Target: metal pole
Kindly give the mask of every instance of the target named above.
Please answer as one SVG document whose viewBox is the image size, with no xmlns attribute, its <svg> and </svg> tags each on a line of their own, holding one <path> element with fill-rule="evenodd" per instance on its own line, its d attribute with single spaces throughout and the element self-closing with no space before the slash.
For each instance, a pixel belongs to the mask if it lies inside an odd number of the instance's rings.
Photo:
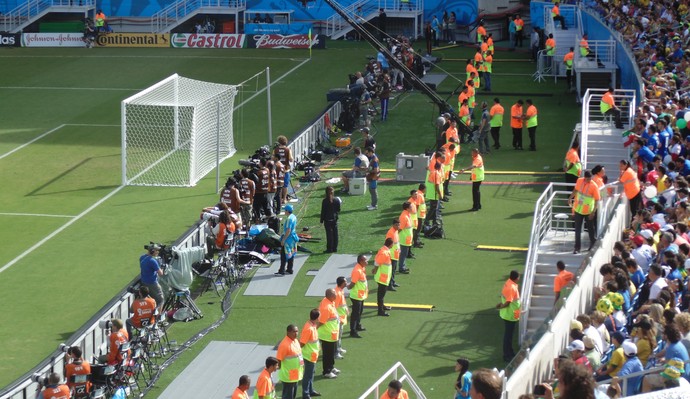
<svg viewBox="0 0 690 399">
<path fill-rule="evenodd" d="M 267 115 L 268 119 L 268 142 L 269 146 L 273 144 L 272 133 L 272 128 L 271 105 L 271 89 L 270 72 L 270 68 L 266 67 L 267 94 L 267 99 L 268 111 Z"/>
<path fill-rule="evenodd" d="M 216 193 L 218 193 L 220 188 L 220 103 L 221 102 L 217 101 L 217 113 L 216 146 Z"/>
</svg>

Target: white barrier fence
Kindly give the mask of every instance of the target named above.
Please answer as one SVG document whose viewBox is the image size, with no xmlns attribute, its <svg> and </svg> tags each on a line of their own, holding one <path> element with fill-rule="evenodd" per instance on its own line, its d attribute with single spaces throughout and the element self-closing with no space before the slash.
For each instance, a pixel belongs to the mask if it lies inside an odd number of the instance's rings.
<svg viewBox="0 0 690 399">
<path fill-rule="evenodd" d="M 599 266 L 609 261 L 613 253 L 613 245 L 619 238 L 629 219 L 629 209 L 628 202 L 624 201 L 616 206 L 615 212 L 608 225 L 605 233 L 594 249 L 589 257 L 585 259 L 577 275 L 577 283 L 554 318 L 545 320 L 545 332 L 536 344 L 532 348 L 521 352 L 517 357 L 524 358 L 507 380 L 504 391 L 504 399 L 516 399 L 522 394 L 531 393 L 535 384 L 541 383 L 550 377 L 554 359 L 564 351 L 568 341 L 570 321 L 580 314 L 589 312 L 593 304 L 594 294 L 594 288 L 601 283 L 602 277 L 598 271 Z"/>
<path fill-rule="evenodd" d="M 385 373 L 364 393 L 358 399 L 377 399 L 381 397 L 382 393 L 387 390 L 388 383 L 392 380 L 399 380 L 403 385 L 403 389 L 409 387 L 412 395 L 411 397 L 415 397 L 418 399 L 426 399 L 426 397 L 407 370 L 402 364 L 401 362 L 397 362 Z"/>
<path fill-rule="evenodd" d="M 84 359 L 90 360 L 94 356 L 104 353 L 107 346 L 108 336 L 98 325 L 100 320 L 105 320 L 113 318 L 125 319 L 129 318 L 129 310 L 134 296 L 126 290 L 131 286 L 136 286 L 139 282 L 138 276 L 126 286 L 106 305 L 64 343 L 68 346 L 77 346 L 81 348 Z M 31 376 L 36 373 L 43 375 L 54 371 L 62 375 L 65 363 L 64 352 L 57 350 L 31 370 L 0 391 L 0 399 L 24 399 L 35 396 L 37 384 L 31 381 Z M 325 117 L 327 113 L 332 124 L 340 113 L 340 102 L 335 102 L 326 111 L 296 137 L 289 145 L 297 161 L 301 160 L 316 144 L 320 139 L 326 128 Z M 202 222 L 197 222 L 176 240 L 173 246 L 182 249 L 205 245 L 205 231 Z"/>
</svg>

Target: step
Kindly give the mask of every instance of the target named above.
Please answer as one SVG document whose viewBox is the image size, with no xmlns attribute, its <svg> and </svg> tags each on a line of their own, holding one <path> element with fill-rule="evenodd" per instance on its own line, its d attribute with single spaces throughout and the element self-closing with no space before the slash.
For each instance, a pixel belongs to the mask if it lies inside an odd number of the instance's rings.
<svg viewBox="0 0 690 399">
<path fill-rule="evenodd" d="M 540 284 L 535 281 L 535 283 L 532 288 L 532 295 L 535 296 L 544 296 L 553 295 L 553 277 L 550 281 L 545 284 Z"/>
<path fill-rule="evenodd" d="M 532 295 L 530 302 L 530 309 L 534 308 L 532 307 L 543 308 L 547 307 L 550 309 L 554 302 L 554 298 L 553 295 Z"/>
</svg>

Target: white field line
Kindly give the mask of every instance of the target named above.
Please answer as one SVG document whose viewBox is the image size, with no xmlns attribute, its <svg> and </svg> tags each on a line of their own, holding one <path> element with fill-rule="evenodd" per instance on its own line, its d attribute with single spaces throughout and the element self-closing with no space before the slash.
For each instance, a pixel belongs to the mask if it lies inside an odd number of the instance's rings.
<svg viewBox="0 0 690 399">
<path fill-rule="evenodd" d="M 113 196 L 127 186 L 119 186 L 85 210 L 74 217 L 66 223 L 32 246 L 21 254 L 10 261 L 0 268 L 0 274 L 40 247 L 54 237 L 66 229 Z M 271 82 L 272 85 L 278 82 L 293 72 L 310 60 L 306 59 L 298 65 Z M 252 98 L 259 94 L 259 92 L 234 108 L 236 109 L 245 104 Z M 66 125 L 62 125 L 53 130 L 57 130 Z M 36 140 L 35 139 L 30 142 L 25 144 L 25 146 Z"/>
<path fill-rule="evenodd" d="M 115 58 L 119 59 L 126 58 L 145 59 L 143 58 L 156 59 L 210 59 L 233 60 L 275 60 L 298 61 L 304 60 L 303 58 L 281 57 L 255 57 L 239 56 L 235 57 L 231 56 L 196 56 L 190 55 L 186 56 L 178 55 L 163 56 L 149 55 L 126 55 L 122 56 L 118 55 L 49 55 L 5 55 L 0 57 L 0 59 L 5 58 L 77 58 L 81 59 L 96 58 L 105 58 L 103 59 Z"/>
<path fill-rule="evenodd" d="M 0 90 L 64 90 L 87 91 L 136 91 L 142 89 L 132 88 L 109 88 L 87 87 L 69 87 L 33 86 L 0 86 Z"/>
<path fill-rule="evenodd" d="M 64 215 L 46 214 L 42 214 L 20 213 L 0 213 L 0 216 L 24 216 L 41 217 L 45 217 L 66 218 L 73 218 L 77 216 L 71 215 Z"/>
<path fill-rule="evenodd" d="M 0 155 L 0 159 L 2 159 L 18 151 L 39 140 L 60 129 L 66 126 L 66 124 L 62 124 L 57 127 L 46 132 L 23 144 L 5 153 Z"/>
<path fill-rule="evenodd" d="M 0 269 L 0 273 L 5 271 L 38 248 L 63 231 L 104 202 L 113 196 L 126 186 L 120 186 L 112 191 L 104 197 L 79 214 L 38 242 L 6 264 Z"/>
</svg>

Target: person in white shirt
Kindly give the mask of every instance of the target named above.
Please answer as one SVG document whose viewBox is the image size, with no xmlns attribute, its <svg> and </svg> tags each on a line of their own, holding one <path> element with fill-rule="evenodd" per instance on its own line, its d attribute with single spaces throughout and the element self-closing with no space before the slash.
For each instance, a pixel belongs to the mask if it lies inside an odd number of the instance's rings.
<svg viewBox="0 0 690 399">
<path fill-rule="evenodd" d="M 660 292 L 663 288 L 667 286 L 667 282 L 662 276 L 662 272 L 661 267 L 657 264 L 650 265 L 648 277 L 653 283 L 650 289 L 649 302 L 650 302 L 658 297 Z"/>
</svg>

